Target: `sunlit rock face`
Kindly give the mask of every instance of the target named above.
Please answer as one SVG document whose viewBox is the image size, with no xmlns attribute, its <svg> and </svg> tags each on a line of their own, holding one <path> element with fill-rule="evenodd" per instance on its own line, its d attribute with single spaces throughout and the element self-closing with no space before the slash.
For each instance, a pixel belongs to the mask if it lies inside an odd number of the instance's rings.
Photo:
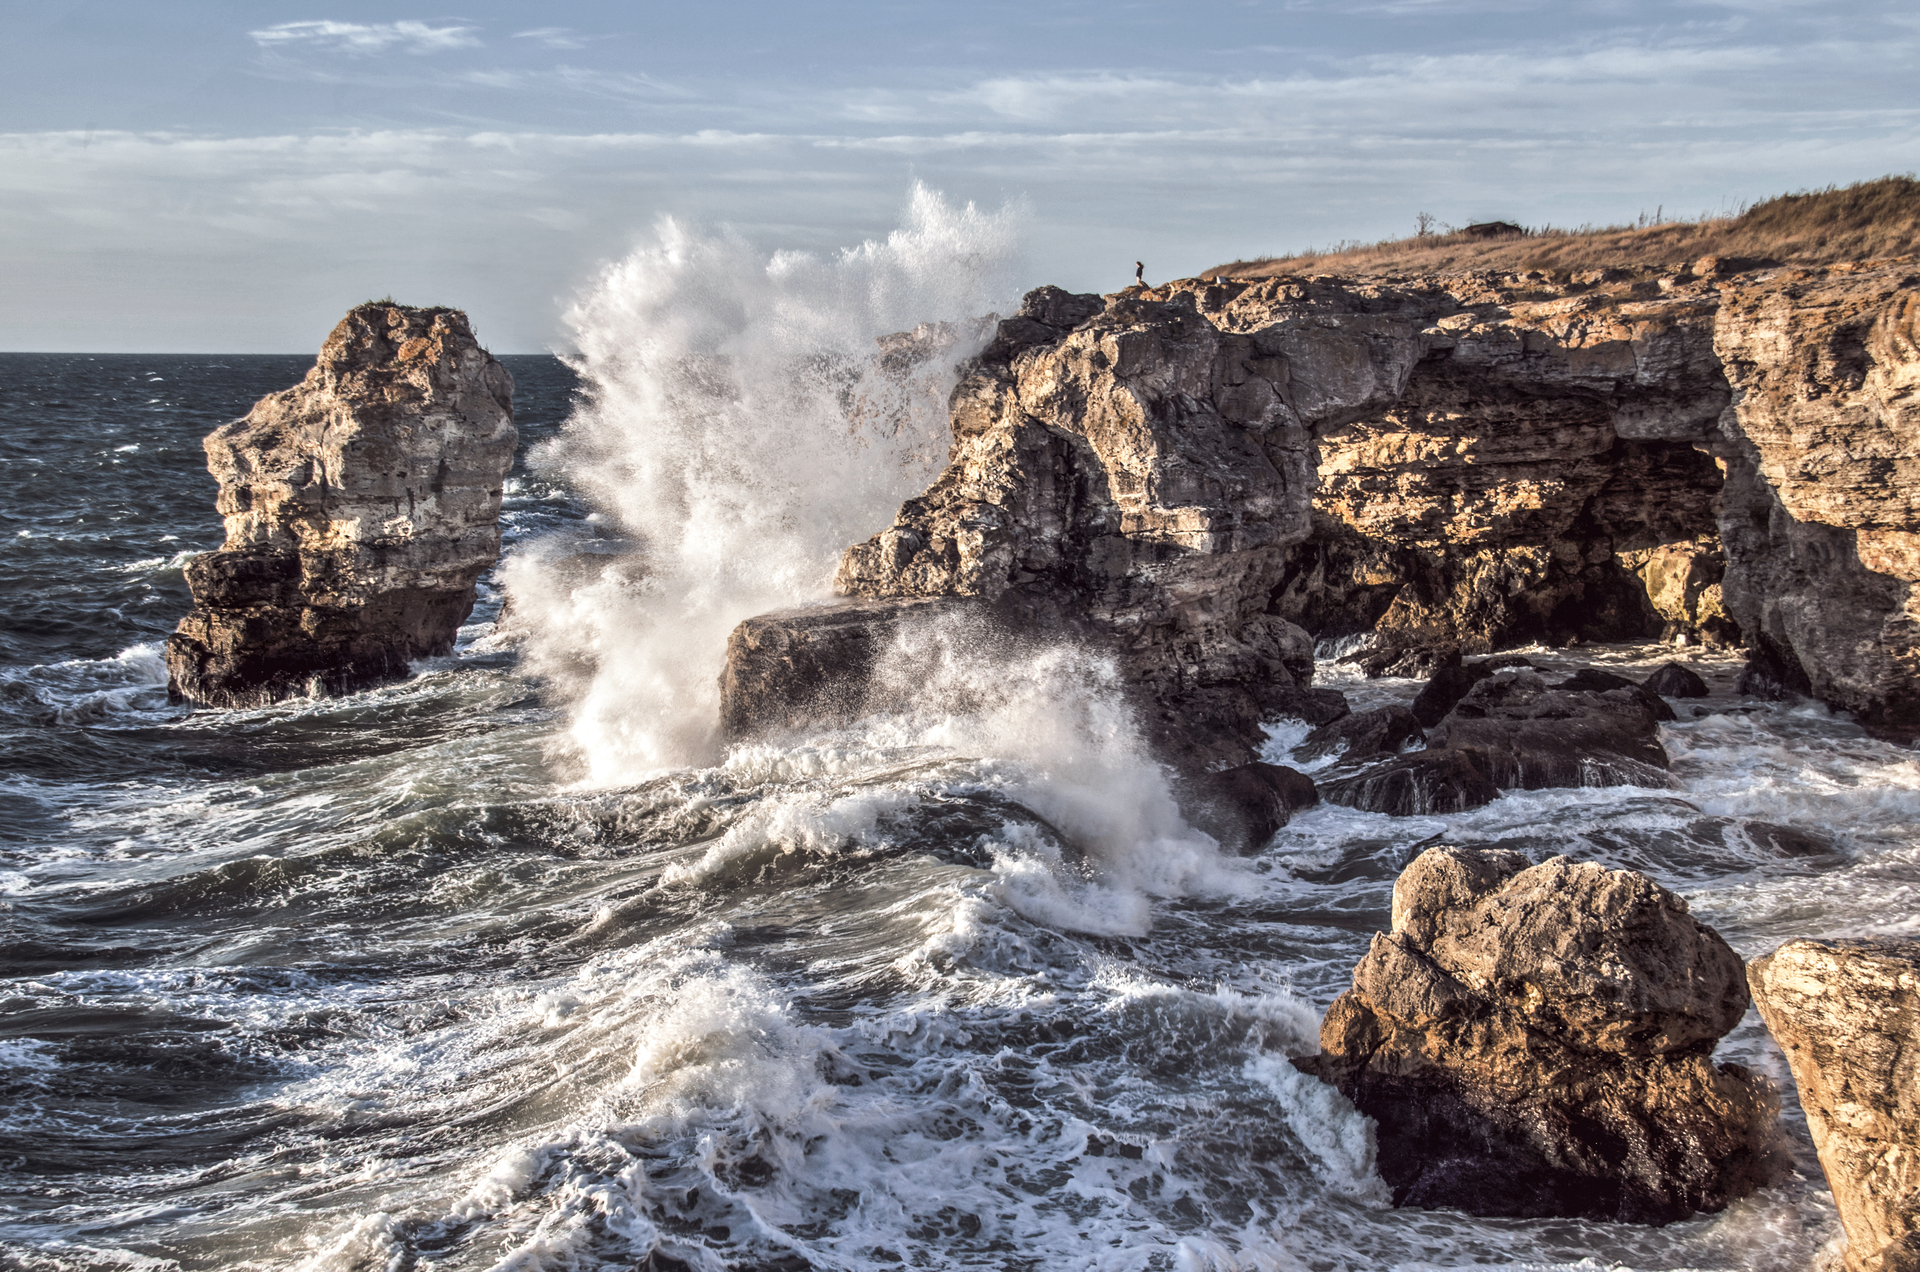
<svg viewBox="0 0 1920 1272">
<path fill-rule="evenodd" d="M 448 652 L 474 604 L 476 579 L 499 557 L 501 491 L 515 451 L 511 376 L 475 341 L 464 313 L 379 303 L 358 306 L 332 331 L 307 378 L 291 389 L 264 397 L 244 418 L 215 430 L 204 442 L 228 536 L 222 549 L 196 558 L 185 569 L 195 604 L 167 645 L 171 690 L 180 697 L 221 708 L 254 705 L 305 692 L 344 692 L 405 675 L 413 660 Z"/>
<path fill-rule="evenodd" d="M 1920 1268 L 1920 941 L 1884 939 L 1829 942 L 1795 940 L 1749 965 L 1748 976 L 1756 1006 L 1791 1065 L 1813 1140 L 1847 1235 L 1846 1272 L 1917 1272 Z"/>
<path fill-rule="evenodd" d="M 883 531 L 845 553 L 836 590 L 867 599 L 977 597 L 1011 622 L 1065 631 L 1114 651 L 1165 751 L 1212 763 L 1244 761 L 1261 719 L 1289 713 L 1324 723 L 1340 707 L 1308 689 L 1310 638 L 1372 631 L 1391 644 L 1483 651 L 1526 642 L 1655 638 L 1749 645 L 1756 692 L 1810 692 L 1890 734 L 1920 733 L 1910 581 L 1920 578 L 1913 278 L 1896 267 L 1733 273 L 1709 263 L 1657 279 L 1614 270 L 1557 281 L 1539 273 L 1380 280 L 1273 278 L 1256 284 L 1189 282 L 1101 297 L 1038 289 L 967 372 L 953 396 L 950 466 Z"/>
</svg>

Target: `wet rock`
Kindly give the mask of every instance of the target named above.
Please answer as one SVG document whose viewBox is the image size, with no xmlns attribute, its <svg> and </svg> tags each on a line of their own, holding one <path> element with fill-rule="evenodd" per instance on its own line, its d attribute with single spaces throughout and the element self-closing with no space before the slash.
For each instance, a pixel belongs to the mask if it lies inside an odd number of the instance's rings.
<svg viewBox="0 0 1920 1272">
<path fill-rule="evenodd" d="M 1669 662 L 1660 668 L 1644 682 L 1644 688 L 1665 698 L 1700 698 L 1709 696 L 1708 684 L 1696 673 L 1678 662 Z"/>
<path fill-rule="evenodd" d="M 1396 644 L 1348 655 L 1338 661 L 1359 666 L 1367 678 L 1396 677 L 1415 679 L 1427 679 L 1443 668 L 1460 666 L 1463 657 L 1457 644 L 1440 645 Z"/>
<path fill-rule="evenodd" d="M 1848 1272 L 1920 1272 L 1920 941 L 1812 941 L 1799 939 L 1748 965 L 1748 978 L 1757 1008 L 1789 1061 L 1818 1154 L 1848 1236 L 1844 1263 Z"/>
<path fill-rule="evenodd" d="M 1478 756 L 1467 752 L 1431 749 L 1402 755 L 1349 776 L 1322 782 L 1319 793 L 1327 802 L 1366 811 L 1384 813 L 1395 816 L 1434 815 L 1465 811 L 1486 805 L 1500 795 Z"/>
<path fill-rule="evenodd" d="M 1736 681 L 1737 692 L 1772 701 L 1788 700 L 1807 696 L 1812 688 L 1809 676 L 1792 653 L 1761 637 L 1749 652 L 1747 661 Z"/>
<path fill-rule="evenodd" d="M 185 569 L 195 605 L 166 644 L 171 693 L 219 708 L 251 706 L 313 691 L 346 692 L 405 676 L 416 659 L 448 653 L 473 606 L 477 579 L 499 557 L 501 488 L 515 451 L 511 376 L 476 343 L 464 314 L 450 309 L 368 304 L 353 309 L 330 334 L 314 367 L 299 386 L 262 398 L 243 419 L 216 429 L 204 442 L 226 528 L 224 547 L 193 559 Z"/>
<path fill-rule="evenodd" d="M 1622 785 L 1667 787 L 1669 758 L 1657 738 L 1658 715 L 1646 700 L 1660 701 L 1638 686 L 1600 691 L 1551 688 L 1536 673 L 1520 672 L 1480 681 L 1429 734 L 1429 746 L 1471 753 L 1497 788 L 1508 789 Z M 1671 719 L 1671 710 L 1661 703 L 1661 710 Z"/>
<path fill-rule="evenodd" d="M 1314 782 L 1307 775 L 1289 767 L 1257 761 L 1213 774 L 1198 782 L 1199 823 L 1223 843 L 1251 851 L 1260 848 L 1289 822 L 1293 814 L 1318 804 L 1320 798 Z"/>
<path fill-rule="evenodd" d="M 1419 349 L 1405 320 L 1383 317 L 1347 330 L 1281 317 L 1254 331 L 1227 330 L 1201 314 L 1191 294 L 1160 299 L 1136 290 L 1103 299 L 1043 289 L 1030 295 L 953 392 L 950 465 L 926 492 L 902 505 L 891 527 L 844 554 L 835 589 L 863 598 L 969 596 L 1046 619 L 1111 652 L 1143 701 L 1150 734 L 1170 758 L 1191 765 L 1254 752 L 1263 722 L 1304 707 L 1323 715 L 1332 704 L 1301 701 L 1312 677 L 1312 639 L 1267 604 L 1293 544 L 1306 537 L 1315 422 L 1386 405 L 1400 389 Z"/>
<path fill-rule="evenodd" d="M 1441 668 L 1415 698 L 1409 709 L 1419 724 L 1427 728 L 1436 727 L 1472 688 L 1494 673 L 1486 663 L 1475 663 Z"/>
<path fill-rule="evenodd" d="M 1716 934 L 1688 915 L 1686 902 L 1640 875 L 1558 857 L 1531 868 L 1519 854 L 1437 846 L 1414 860 L 1394 886 L 1392 932 L 1378 935 L 1323 1023 L 1320 1055 L 1293 1062 L 1337 1087 L 1378 1124 L 1378 1168 L 1398 1205 L 1517 1217 L 1564 1216 L 1659 1224 L 1722 1208 L 1771 1180 L 1781 1170 L 1776 1098 L 1766 1081 L 1733 1064 L 1713 1065 L 1713 1044 L 1739 1021 L 1748 1001 L 1740 960 Z"/>
<path fill-rule="evenodd" d="M 1425 744 L 1425 733 L 1418 719 L 1405 707 L 1389 706 L 1350 714 L 1315 730 L 1306 737 L 1294 753 L 1301 760 L 1312 760 L 1336 755 L 1350 761 L 1381 754 L 1395 754 Z"/>
<path fill-rule="evenodd" d="M 1628 691 L 1649 710 L 1657 721 L 1666 722 L 1676 719 L 1673 710 L 1659 695 L 1627 677 L 1594 668 L 1584 668 L 1554 685 L 1554 689 L 1565 690 L 1607 692 L 1618 690 Z"/>
<path fill-rule="evenodd" d="M 875 674 L 877 665 L 907 624 L 948 619 L 984 621 L 984 607 L 963 598 L 919 598 L 905 600 L 849 601 L 777 611 L 741 622 L 730 635 L 721 680 L 721 735 L 730 742 L 816 725 L 845 725 L 866 712 L 903 705 L 887 697 Z"/>
</svg>

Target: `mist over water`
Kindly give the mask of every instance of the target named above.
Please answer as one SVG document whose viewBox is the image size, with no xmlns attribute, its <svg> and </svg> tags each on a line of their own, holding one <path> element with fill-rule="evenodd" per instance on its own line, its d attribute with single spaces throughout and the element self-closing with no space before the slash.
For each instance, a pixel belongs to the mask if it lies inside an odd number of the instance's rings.
<svg viewBox="0 0 1920 1272">
<path fill-rule="evenodd" d="M 534 468 L 563 478 L 593 509 L 598 538 L 548 542 L 514 556 L 504 571 L 531 665 L 560 685 L 571 700 L 573 750 L 588 783 L 601 786 L 716 757 L 717 682 L 727 633 L 744 617 L 827 595 L 833 569 L 843 548 L 885 528 L 899 502 L 923 489 L 944 464 L 949 440 L 946 405 L 958 365 L 992 334 L 985 316 L 1018 304 L 1019 213 L 954 206 L 918 185 L 900 230 L 829 257 L 759 251 L 743 241 L 662 221 L 654 242 L 607 269 L 569 313 L 586 397 L 561 434 L 532 454 Z"/>
<path fill-rule="evenodd" d="M 1920 762 L 1818 706 L 1758 703 L 1735 694 L 1733 659 L 1687 651 L 1714 691 L 1662 729 L 1675 787 L 1514 792 L 1470 814 L 1396 819 L 1323 805 L 1241 856 L 1183 821 L 1100 656 L 1021 644 L 956 619 L 904 628 L 881 663 L 892 706 L 856 723 L 718 751 L 710 732 L 724 636 L 745 615 L 818 597 L 843 546 L 874 532 L 943 460 L 950 367 L 978 336 L 960 324 L 933 357 L 888 359 L 877 337 L 1009 306 L 1017 226 L 919 194 L 900 233 L 834 258 L 771 257 L 676 228 L 613 269 L 581 300 L 579 376 L 552 359 L 510 359 L 526 455 L 506 488 L 507 554 L 454 654 L 378 691 L 225 713 L 168 705 L 157 646 L 186 605 L 182 556 L 220 538 L 198 438 L 304 372 L 307 360 L 0 358 L 0 581 L 0 743 L 0 1268 L 533 1272 L 961 1268 L 1005 1270 L 1806 1269 L 1839 1232 L 1781 1058 L 1751 1014 L 1721 1050 L 1781 1082 L 1799 1173 L 1723 1212 L 1658 1229 L 1391 1210 L 1373 1168 L 1371 1125 L 1286 1058 L 1315 1050 L 1318 1019 L 1388 916 L 1394 875 L 1431 841 L 1568 854 L 1641 870 L 1680 893 L 1746 957 L 1790 939 L 1920 931 Z M 1525 650 L 1540 665 L 1646 674 L 1672 649 Z M 1326 651 L 1318 674 L 1363 707 L 1412 700 L 1414 682 L 1358 679 Z M 1270 756 L 1286 762 L 1305 728 L 1274 721 Z"/>
</svg>

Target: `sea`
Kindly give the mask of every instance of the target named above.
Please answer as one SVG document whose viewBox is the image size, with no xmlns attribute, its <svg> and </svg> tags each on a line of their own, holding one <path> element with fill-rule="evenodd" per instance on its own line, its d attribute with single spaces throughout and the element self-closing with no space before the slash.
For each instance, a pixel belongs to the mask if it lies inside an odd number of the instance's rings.
<svg viewBox="0 0 1920 1272">
<path fill-rule="evenodd" d="M 1752 1012 L 1719 1049 L 1778 1083 L 1795 1171 L 1726 1210 L 1658 1228 L 1392 1209 L 1374 1168 L 1372 1125 L 1287 1060 L 1316 1050 L 1318 1021 L 1387 917 L 1396 872 L 1435 842 L 1561 853 L 1646 872 L 1749 958 L 1792 938 L 1920 934 L 1920 761 L 1822 706 L 1741 697 L 1733 654 L 1651 645 L 1522 650 L 1543 667 L 1643 674 L 1678 657 L 1712 686 L 1663 728 L 1673 787 L 1518 791 L 1463 815 L 1396 818 L 1322 805 L 1243 853 L 1187 824 L 1138 738 L 1111 666 L 1082 649 L 998 652 L 949 639 L 911 705 L 845 727 L 727 746 L 712 724 L 726 630 L 751 612 L 823 596 L 838 548 L 878 530 L 945 460 L 944 398 L 977 330 L 959 321 L 1017 293 L 1005 227 L 930 197 L 891 238 L 829 257 L 774 256 L 671 226 L 582 290 L 570 357 L 509 357 L 522 452 L 505 489 L 505 550 L 453 652 L 378 690 L 227 712 L 169 702 L 162 642 L 189 605 L 182 564 L 222 540 L 199 439 L 307 372 L 311 356 L 0 354 L 0 1268 L 77 1269 L 769 1269 L 1810 1269 L 1840 1234 L 1784 1061 Z M 1411 700 L 1417 682 L 1363 679 L 1335 657 L 1353 642 L 1326 644 L 1319 677 L 1363 707 Z M 940 318 L 908 358 L 875 355 L 875 337 Z M 1274 720 L 1267 756 L 1287 763 L 1306 726 Z"/>
</svg>

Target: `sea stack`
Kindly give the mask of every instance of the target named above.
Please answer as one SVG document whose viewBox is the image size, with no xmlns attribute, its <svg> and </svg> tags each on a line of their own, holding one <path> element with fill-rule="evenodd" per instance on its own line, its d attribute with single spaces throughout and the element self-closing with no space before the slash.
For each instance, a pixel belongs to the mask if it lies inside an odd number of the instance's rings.
<svg viewBox="0 0 1920 1272">
<path fill-rule="evenodd" d="M 1796 941 L 1752 963 L 1747 971 L 1756 1006 L 1791 1066 L 1814 1143 L 1847 1235 L 1845 1272 L 1920 1272 L 1920 940 Z"/>
<path fill-rule="evenodd" d="M 1394 885 L 1391 933 L 1379 934 L 1323 1022 L 1320 1055 L 1293 1062 L 1336 1086 L 1378 1124 L 1378 1168 L 1397 1205 L 1457 1209 L 1485 1216 L 1572 1217 L 1659 1224 L 1723 1207 L 1769 1181 L 1783 1164 L 1777 1143 L 1778 1101 L 1769 1083 L 1737 1065 L 1712 1062 L 1716 1041 L 1739 1022 L 1749 1002 L 1741 960 L 1716 933 L 1690 916 L 1685 900 L 1634 872 L 1556 857 L 1532 866 L 1518 853 L 1441 846 L 1418 856 Z"/>
<path fill-rule="evenodd" d="M 262 398 L 244 418 L 216 429 L 204 442 L 227 533 L 222 549 L 196 557 L 185 569 L 195 604 L 166 645 L 171 691 L 175 697 L 214 707 L 248 707 L 299 694 L 348 692 L 405 676 L 411 661 L 448 652 L 474 604 L 476 580 L 499 557 L 501 492 L 516 446 L 510 373 L 478 344 L 462 311 L 379 302 L 356 306 L 329 335 L 313 368 L 298 386 Z"/>
</svg>

